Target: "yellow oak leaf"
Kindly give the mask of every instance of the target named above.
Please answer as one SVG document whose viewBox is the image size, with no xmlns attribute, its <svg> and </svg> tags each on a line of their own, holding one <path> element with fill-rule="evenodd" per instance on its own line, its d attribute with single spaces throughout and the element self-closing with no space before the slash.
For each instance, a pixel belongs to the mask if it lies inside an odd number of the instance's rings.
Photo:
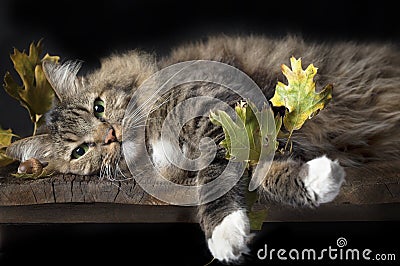
<svg viewBox="0 0 400 266">
<path fill-rule="evenodd" d="M 13 134 L 11 129 L 5 130 L 0 127 L 0 167 L 5 166 L 13 162 L 14 160 L 6 156 L 5 152 L 7 147 L 11 144 L 12 138 L 14 136 L 18 136 L 14 134 Z"/>
<path fill-rule="evenodd" d="M 297 59 L 293 57 L 290 59 L 291 69 L 287 66 L 283 64 L 281 68 L 283 73 L 287 79 L 288 86 L 279 81 L 276 87 L 274 96 L 270 100 L 273 106 L 284 106 L 288 109 L 283 118 L 283 123 L 285 127 L 291 135 L 294 130 L 300 129 L 307 119 L 310 119 L 326 106 L 332 98 L 332 92 L 333 86 L 330 84 L 325 86 L 320 92 L 316 93 L 316 85 L 313 79 L 317 72 L 317 68 L 311 63 L 305 70 L 302 69 L 301 58 Z"/>
</svg>

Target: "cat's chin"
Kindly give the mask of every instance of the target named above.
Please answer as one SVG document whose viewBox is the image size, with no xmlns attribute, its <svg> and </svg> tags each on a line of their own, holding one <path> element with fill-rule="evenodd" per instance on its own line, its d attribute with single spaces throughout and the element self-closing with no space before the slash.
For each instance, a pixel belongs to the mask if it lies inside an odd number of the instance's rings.
<svg viewBox="0 0 400 266">
<path fill-rule="evenodd" d="M 97 169 L 97 173 L 100 178 L 105 178 L 111 180 L 117 179 L 120 175 L 124 175 L 126 171 L 122 171 L 125 169 L 125 162 L 122 150 L 122 144 L 119 142 L 113 142 L 106 145 L 106 150 L 103 151 L 103 155 L 100 162 L 99 168 Z"/>
</svg>

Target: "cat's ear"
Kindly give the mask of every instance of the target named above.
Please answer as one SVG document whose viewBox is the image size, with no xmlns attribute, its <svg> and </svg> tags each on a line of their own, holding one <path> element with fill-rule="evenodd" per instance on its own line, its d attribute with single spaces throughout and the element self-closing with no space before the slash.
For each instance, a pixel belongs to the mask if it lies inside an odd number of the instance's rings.
<svg viewBox="0 0 400 266">
<path fill-rule="evenodd" d="M 62 102 L 65 100 L 72 98 L 76 98 L 79 93 L 79 89 L 83 83 L 83 79 L 76 76 L 81 66 L 81 62 L 77 61 L 69 61 L 62 64 L 57 63 L 50 61 L 44 61 L 42 64 L 43 70 L 47 79 L 56 93 L 58 99 Z"/>
<path fill-rule="evenodd" d="M 42 163 L 50 161 L 52 154 L 52 150 L 54 145 L 51 140 L 48 134 L 44 134 L 25 138 L 14 142 L 9 146 L 7 147 L 6 152 L 7 156 L 20 161 L 24 161 L 31 158 L 36 158 Z"/>
</svg>

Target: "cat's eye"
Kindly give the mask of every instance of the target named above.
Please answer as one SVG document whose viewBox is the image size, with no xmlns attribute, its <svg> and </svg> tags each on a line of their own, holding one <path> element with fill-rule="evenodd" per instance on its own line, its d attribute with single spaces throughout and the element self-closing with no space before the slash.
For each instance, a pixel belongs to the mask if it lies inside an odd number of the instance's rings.
<svg viewBox="0 0 400 266">
<path fill-rule="evenodd" d="M 78 147 L 74 149 L 71 155 L 72 159 L 77 159 L 84 155 L 89 149 L 89 145 L 86 143 L 84 143 L 78 146 Z"/>
<path fill-rule="evenodd" d="M 95 117 L 98 118 L 103 118 L 104 116 L 105 109 L 104 106 L 104 101 L 100 99 L 96 99 L 94 103 L 94 107 L 93 108 Z"/>
</svg>

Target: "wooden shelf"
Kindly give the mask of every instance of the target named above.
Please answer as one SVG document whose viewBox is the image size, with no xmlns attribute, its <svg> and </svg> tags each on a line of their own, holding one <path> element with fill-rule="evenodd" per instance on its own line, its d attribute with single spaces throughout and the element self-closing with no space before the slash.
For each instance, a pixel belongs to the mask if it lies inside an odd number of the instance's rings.
<svg viewBox="0 0 400 266">
<path fill-rule="evenodd" d="M 112 182 L 108 180 L 100 180 L 95 176 L 57 175 L 36 180 L 16 178 L 9 173 L 15 172 L 16 164 L 0 169 L 0 223 L 152 223 L 175 222 L 191 223 L 196 222 L 195 207 L 170 206 L 148 195 L 133 180 Z M 395 162 L 375 163 L 369 164 L 367 168 L 357 169 L 347 169 L 346 181 L 342 188 L 341 192 L 334 202 L 323 205 L 315 209 L 297 209 L 270 204 L 266 206 L 257 205 L 256 208 L 268 208 L 267 221 L 327 221 L 400 220 L 400 161 Z"/>
</svg>

